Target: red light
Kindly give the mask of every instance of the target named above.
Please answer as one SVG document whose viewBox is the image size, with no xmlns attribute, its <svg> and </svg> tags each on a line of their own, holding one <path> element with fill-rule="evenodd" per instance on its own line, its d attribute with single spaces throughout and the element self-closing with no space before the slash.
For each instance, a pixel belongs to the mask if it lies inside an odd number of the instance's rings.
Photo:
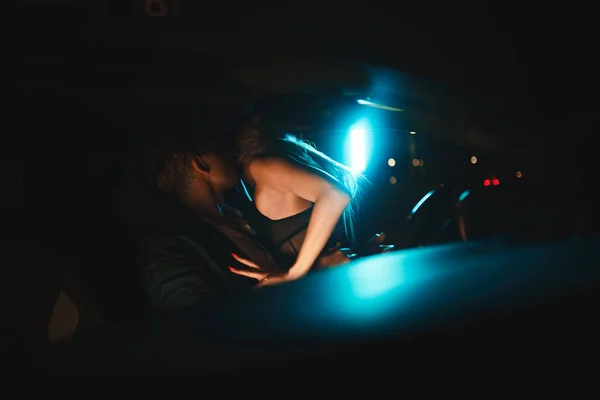
<svg viewBox="0 0 600 400">
<path fill-rule="evenodd" d="M 495 178 L 492 180 L 492 184 L 495 186 L 498 186 L 500 183 L 499 179 Z"/>
<path fill-rule="evenodd" d="M 491 182 L 489 179 L 485 179 L 483 183 L 483 185 L 487 187 L 488 186 L 490 186 Z"/>
</svg>

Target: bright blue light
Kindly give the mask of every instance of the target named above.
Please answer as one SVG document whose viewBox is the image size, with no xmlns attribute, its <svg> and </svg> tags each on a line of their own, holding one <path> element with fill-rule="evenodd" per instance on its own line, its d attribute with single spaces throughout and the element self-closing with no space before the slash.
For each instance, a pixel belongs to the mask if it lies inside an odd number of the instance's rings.
<svg viewBox="0 0 600 400">
<path fill-rule="evenodd" d="M 417 213 L 416 212 L 427 200 L 435 191 L 436 190 L 433 190 L 429 192 L 415 205 L 416 206 L 412 209 L 411 214 Z"/>
<path fill-rule="evenodd" d="M 366 168 L 366 139 L 365 130 L 362 128 L 352 128 L 350 131 L 350 165 L 353 170 L 361 174 Z"/>
<path fill-rule="evenodd" d="M 379 264 L 373 265 L 369 268 L 365 268 L 361 266 L 354 266 L 348 270 L 348 275 L 354 295 L 360 299 L 372 299 L 386 294 L 395 289 L 404 282 L 404 270 L 402 265 L 393 264 L 389 265 L 383 259 Z"/>
<path fill-rule="evenodd" d="M 459 196 L 458 201 L 461 202 L 470 194 L 470 190 L 466 189 L 468 190 L 466 190 Z"/>
<path fill-rule="evenodd" d="M 357 102 L 358 104 L 366 106 L 380 109 L 388 111 L 400 112 L 404 111 L 403 109 L 376 103 L 373 102 L 368 100 L 358 99 Z"/>
</svg>

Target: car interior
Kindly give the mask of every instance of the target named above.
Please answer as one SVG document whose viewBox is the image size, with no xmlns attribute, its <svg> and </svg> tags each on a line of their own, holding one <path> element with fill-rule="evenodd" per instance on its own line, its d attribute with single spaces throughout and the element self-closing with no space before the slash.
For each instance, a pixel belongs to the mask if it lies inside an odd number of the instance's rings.
<svg viewBox="0 0 600 400">
<path fill-rule="evenodd" d="M 535 395 L 540 387 L 552 392 L 555 383 L 574 392 L 592 387 L 594 366 L 600 349 L 594 319 L 598 304 L 599 261 L 597 197 L 594 193 L 593 149 L 585 144 L 598 127 L 591 122 L 569 145 L 549 137 L 578 122 L 577 116 L 548 125 L 548 141 L 520 140 L 524 124 L 519 114 L 508 117 L 446 87 L 396 69 L 338 57 L 307 54 L 304 48 L 285 49 L 272 56 L 199 48 L 187 32 L 146 26 L 135 32 L 122 26 L 98 23 L 73 36 L 67 28 L 40 35 L 41 29 L 25 28 L 28 53 L 22 60 L 10 142 L 1 146 L 2 208 L 0 351 L 8 371 L 62 375 L 198 375 L 206 387 L 217 387 L 232 374 L 258 370 L 279 382 L 294 373 L 314 376 L 306 386 L 373 386 L 378 381 L 365 376 L 378 370 L 381 386 L 418 386 L 424 392 L 444 387 Z M 293 132 L 338 160 L 348 156 L 346 136 L 356 118 L 369 119 L 374 139 L 358 234 L 362 241 L 382 231 L 398 251 L 359 259 L 347 267 L 311 274 L 300 282 L 229 299 L 213 307 L 190 308 L 166 315 L 152 311 L 140 284 L 136 264 L 132 197 L 141 193 L 129 174 L 135 161 L 132 153 L 155 122 L 152 116 L 175 104 L 221 108 L 235 119 L 251 119 L 273 132 Z"/>
</svg>

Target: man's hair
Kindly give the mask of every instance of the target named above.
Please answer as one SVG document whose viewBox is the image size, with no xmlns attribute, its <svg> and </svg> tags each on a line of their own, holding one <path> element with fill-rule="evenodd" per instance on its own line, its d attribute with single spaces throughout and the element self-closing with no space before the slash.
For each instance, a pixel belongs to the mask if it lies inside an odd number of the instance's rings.
<svg viewBox="0 0 600 400">
<path fill-rule="evenodd" d="M 149 164 L 148 173 L 148 180 L 163 192 L 175 192 L 179 193 L 183 192 L 188 188 L 193 177 L 191 167 L 192 162 L 199 157 L 201 161 L 203 155 L 213 153 L 217 153 L 219 149 L 216 142 L 204 138 L 196 143 L 183 148 L 179 148 L 163 145 L 155 146 L 146 149 L 145 157 Z"/>
<path fill-rule="evenodd" d="M 188 188 L 192 177 L 191 165 L 194 160 L 208 154 L 222 154 L 234 152 L 233 143 L 229 138 L 237 122 L 235 113 L 223 108 L 193 107 L 188 106 L 161 111 L 161 115 L 156 118 L 153 125 L 147 129 L 143 156 L 145 173 L 151 184 L 155 186 L 162 191 L 182 193 Z"/>
</svg>

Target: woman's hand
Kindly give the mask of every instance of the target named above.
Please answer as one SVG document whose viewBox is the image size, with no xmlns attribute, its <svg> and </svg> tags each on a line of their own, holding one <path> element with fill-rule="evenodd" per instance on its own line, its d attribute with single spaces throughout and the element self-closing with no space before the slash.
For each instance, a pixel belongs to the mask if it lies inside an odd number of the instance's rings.
<svg viewBox="0 0 600 400">
<path fill-rule="evenodd" d="M 242 258 L 234 254 L 231 255 L 239 262 L 249 267 L 252 270 L 245 270 L 237 269 L 233 267 L 229 267 L 230 271 L 236 274 L 248 277 L 259 281 L 255 288 L 283 283 L 295 280 L 301 278 L 303 275 L 296 276 L 289 273 L 281 275 L 269 275 L 269 273 L 264 271 L 255 263 L 247 259 Z"/>
<path fill-rule="evenodd" d="M 302 277 L 306 274 L 294 273 L 295 269 L 292 267 L 288 273 L 280 275 L 274 275 L 264 271 L 256 263 L 233 254 L 232 255 L 236 260 L 250 268 L 250 270 L 243 270 L 234 268 L 230 266 L 229 268 L 233 273 L 255 279 L 259 281 L 256 287 L 269 286 L 292 281 Z M 338 243 L 335 247 L 330 249 L 324 254 L 319 257 L 315 265 L 318 268 L 328 268 L 345 264 L 357 257 L 350 248 L 344 248 Z M 371 238 L 368 242 L 366 250 L 368 255 L 372 255 L 384 253 L 395 250 L 395 245 L 384 244 L 386 237 L 385 233 L 378 233 Z"/>
</svg>

